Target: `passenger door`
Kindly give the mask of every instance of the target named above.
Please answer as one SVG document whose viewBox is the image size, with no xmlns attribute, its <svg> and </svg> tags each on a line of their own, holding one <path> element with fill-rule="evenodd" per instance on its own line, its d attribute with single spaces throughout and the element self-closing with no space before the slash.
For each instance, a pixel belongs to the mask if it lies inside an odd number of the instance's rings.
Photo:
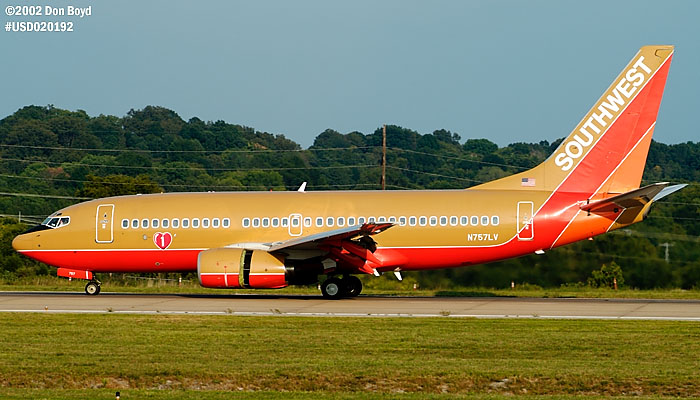
<svg viewBox="0 0 700 400">
<path fill-rule="evenodd" d="M 97 206 L 96 219 L 96 243 L 113 243 L 113 222 L 114 204 L 105 204 Z"/>
</svg>

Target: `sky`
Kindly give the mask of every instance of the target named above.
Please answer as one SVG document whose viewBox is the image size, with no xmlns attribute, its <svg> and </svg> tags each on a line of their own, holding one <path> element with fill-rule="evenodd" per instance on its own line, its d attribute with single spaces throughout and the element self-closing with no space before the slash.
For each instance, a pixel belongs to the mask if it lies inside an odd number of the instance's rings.
<svg viewBox="0 0 700 400">
<path fill-rule="evenodd" d="M 123 116 L 130 110 L 155 105 L 175 110 L 185 121 L 195 116 L 206 121 L 222 120 L 285 136 L 308 148 L 318 134 L 329 128 L 344 133 L 358 131 L 368 134 L 384 124 L 395 124 L 427 134 L 441 128 L 466 138 L 486 138 L 502 146 L 515 142 L 553 141 L 568 134 L 643 44 L 675 44 L 676 48 L 654 136 L 655 140 L 668 144 L 700 140 L 695 118 L 700 110 L 700 1 L 621 0 L 454 1 L 368 0 L 338 1 L 317 0 L 197 1 L 167 0 L 74 1 L 48 0 L 33 2 L 2 0 L 2 22 L 38 21 L 73 22 L 73 32 L 0 32 L 1 74 L 0 119 L 27 105 L 48 105 L 71 110 L 84 110 L 91 116 L 102 114 Z M 6 6 L 30 4 L 67 10 L 68 6 L 90 7 L 90 16 L 9 16 Z"/>
</svg>

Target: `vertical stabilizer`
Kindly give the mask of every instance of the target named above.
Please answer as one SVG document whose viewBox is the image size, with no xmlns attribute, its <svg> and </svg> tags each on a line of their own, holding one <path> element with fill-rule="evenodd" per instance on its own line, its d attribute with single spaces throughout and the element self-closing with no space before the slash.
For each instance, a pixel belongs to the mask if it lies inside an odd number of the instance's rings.
<svg viewBox="0 0 700 400">
<path fill-rule="evenodd" d="M 478 186 L 478 189 L 533 190 L 585 192 L 591 195 L 598 193 L 622 193 L 639 187 L 664 88 L 673 51 L 673 46 L 643 46 L 570 134 L 547 160 L 531 170 Z"/>
</svg>

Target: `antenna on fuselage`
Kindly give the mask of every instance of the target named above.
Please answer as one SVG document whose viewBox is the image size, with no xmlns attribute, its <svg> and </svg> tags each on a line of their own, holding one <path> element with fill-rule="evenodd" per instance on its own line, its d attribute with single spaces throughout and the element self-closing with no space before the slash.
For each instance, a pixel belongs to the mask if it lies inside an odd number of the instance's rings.
<svg viewBox="0 0 700 400">
<path fill-rule="evenodd" d="M 297 191 L 300 192 L 305 192 L 305 188 L 306 188 L 307 183 L 306 181 L 302 183 L 300 187 L 299 187 Z"/>
</svg>

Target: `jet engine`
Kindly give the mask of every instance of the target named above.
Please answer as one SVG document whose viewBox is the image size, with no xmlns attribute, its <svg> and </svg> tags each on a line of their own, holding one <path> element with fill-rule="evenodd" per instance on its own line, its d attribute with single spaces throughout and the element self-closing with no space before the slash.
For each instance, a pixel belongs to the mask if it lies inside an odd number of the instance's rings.
<svg viewBox="0 0 700 400">
<path fill-rule="evenodd" d="M 285 275 L 285 269 L 284 260 L 264 251 L 258 251 L 242 249 L 224 248 L 216 248 L 200 252 L 198 259 L 197 268 L 199 281 L 202 286 L 210 288 L 281 288 L 287 286 Z"/>
<path fill-rule="evenodd" d="M 287 260 L 284 255 L 274 255 L 262 250 L 252 250 L 236 248 L 216 248 L 203 251 L 198 255 L 197 268 L 198 278 L 201 285 L 208 288 L 282 288 L 292 284 L 312 284 L 317 282 L 318 274 L 322 273 L 322 265 L 320 260 Z"/>
</svg>

